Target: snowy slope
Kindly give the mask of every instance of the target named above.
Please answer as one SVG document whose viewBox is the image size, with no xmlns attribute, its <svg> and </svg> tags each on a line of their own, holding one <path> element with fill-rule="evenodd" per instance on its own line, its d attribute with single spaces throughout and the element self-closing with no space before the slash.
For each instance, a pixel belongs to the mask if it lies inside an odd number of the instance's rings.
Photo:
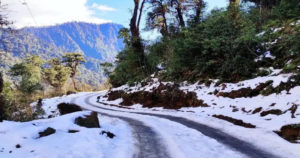
<svg viewBox="0 0 300 158">
<path fill-rule="evenodd" d="M 127 123 L 121 120 L 104 116 L 98 115 L 101 128 L 87 128 L 79 126 L 74 123 L 75 118 L 90 114 L 90 111 L 84 111 L 55 117 L 56 118 L 36 120 L 22 123 L 20 122 L 5 121 L 0 124 L 0 157 L 3 158 L 77 158 L 87 158 L 91 157 L 98 158 L 116 157 L 125 158 L 131 158 L 135 151 L 135 143 L 132 136 L 131 129 Z M 78 97 L 84 94 L 80 94 L 76 95 L 73 95 L 48 99 L 44 100 L 44 107 L 46 112 L 45 116 L 50 115 L 58 114 L 58 111 L 56 107 L 57 104 L 63 102 L 69 102 L 71 98 Z M 39 132 L 41 132 L 48 128 L 49 126 L 57 131 L 53 134 L 45 137 L 39 137 Z M 116 135 L 113 139 L 101 134 L 104 131 L 109 131 Z M 80 132 L 74 133 L 69 133 L 69 130 L 75 130 Z"/>
<path fill-rule="evenodd" d="M 294 74 L 279 74 L 280 70 L 273 70 L 273 73 L 268 76 L 252 79 L 233 84 L 234 83 L 225 83 L 226 86 L 222 85 L 217 86 L 214 84 L 218 81 L 213 81 L 210 86 L 196 83 L 195 84 L 181 83 L 180 85 L 180 89 L 186 92 L 195 92 L 198 98 L 204 101 L 209 107 L 186 108 L 182 108 L 178 110 L 174 110 L 159 108 L 143 108 L 142 105 L 138 104 L 130 106 L 130 109 L 124 109 L 120 104 L 123 99 L 119 99 L 112 101 L 107 101 L 107 97 L 102 97 L 100 101 L 109 105 L 117 105 L 121 107 L 103 105 L 99 104 L 98 106 L 125 111 L 131 111 L 163 114 L 183 117 L 204 124 L 220 129 L 225 132 L 247 141 L 261 148 L 282 156 L 283 157 L 292 157 L 290 158 L 300 157 L 299 149 L 300 145 L 291 143 L 278 136 L 274 131 L 280 130 L 281 127 L 288 124 L 293 124 L 300 123 L 300 111 L 298 107 L 295 112 L 295 118 L 292 117 L 292 113 L 289 109 L 293 106 L 299 107 L 300 103 L 300 86 L 293 87 L 289 92 L 283 91 L 278 94 L 273 94 L 266 96 L 260 95 L 253 97 L 245 97 L 233 99 L 212 94 L 216 90 L 219 92 L 231 92 L 231 91 L 249 87 L 253 89 L 261 83 L 264 83 L 271 80 L 274 88 L 281 83 L 287 82 L 289 77 Z M 161 84 L 172 84 L 174 83 L 160 82 L 157 78 L 152 78 L 152 83 L 145 86 L 139 85 L 131 87 L 127 85 L 117 88 L 111 90 L 113 91 L 122 90 L 128 93 L 131 93 L 141 91 L 150 91 Z M 251 123 L 257 127 L 252 129 L 237 126 L 229 122 L 212 117 L 214 115 L 223 115 L 242 120 L 247 123 Z M 280 115 L 274 115 L 270 114 L 265 116 L 261 116 L 260 113 L 264 111 L 272 110 L 277 109 L 281 110 L 284 113 Z M 261 106 L 261 111 L 254 114 L 253 111 Z M 106 92 L 100 94 L 100 96 L 105 96 Z M 96 100 L 95 96 L 92 100 Z"/>
</svg>

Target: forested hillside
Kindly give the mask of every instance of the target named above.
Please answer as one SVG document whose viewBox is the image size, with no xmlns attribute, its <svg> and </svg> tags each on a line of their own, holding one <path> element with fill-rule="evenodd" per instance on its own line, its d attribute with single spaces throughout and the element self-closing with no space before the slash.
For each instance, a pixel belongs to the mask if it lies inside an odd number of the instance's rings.
<svg viewBox="0 0 300 158">
<path fill-rule="evenodd" d="M 236 82 L 247 79 L 270 74 L 269 68 L 283 69 L 283 72 L 299 72 L 299 67 L 300 39 L 299 25 L 300 5 L 298 0 L 278 0 L 270 1 L 266 0 L 260 1 L 249 0 L 237 1 L 231 1 L 227 8 L 213 10 L 205 15 L 206 2 L 201 0 L 193 1 L 183 1 L 151 0 L 145 2 L 150 4 L 151 11 L 147 15 L 147 30 L 157 29 L 161 32 L 162 38 L 156 43 L 149 45 L 144 44 L 139 34 L 139 28 L 137 20 L 135 16 L 132 17 L 130 28 L 121 31 L 126 43 L 125 49 L 118 55 L 117 66 L 114 72 L 111 73 L 110 80 L 114 86 L 119 86 L 124 84 L 142 80 L 152 74 L 156 74 L 161 80 L 172 81 L 208 82 L 211 79 L 219 79 L 220 83 L 225 82 Z M 135 12 L 139 15 L 143 13 Z"/>
<path fill-rule="evenodd" d="M 121 25 L 113 24 L 104 24 L 100 25 L 78 22 L 73 22 L 54 26 L 44 27 L 31 27 L 10 31 L 0 30 L 0 37 L 4 40 L 0 47 L 0 51 L 7 52 L 5 56 L 9 56 L 13 57 L 13 61 L 8 57 L 0 56 L 2 62 L 1 65 L 1 69 L 6 68 L 17 60 L 25 57 L 29 55 L 37 55 L 46 60 L 56 57 L 61 57 L 63 53 L 70 52 L 82 52 L 84 55 L 87 61 L 80 69 L 82 75 L 77 78 L 84 82 L 95 86 L 102 82 L 105 77 L 100 67 L 100 62 L 112 62 L 114 59 L 117 53 L 123 49 L 122 39 L 118 39 L 118 32 L 122 27 Z"/>
</svg>

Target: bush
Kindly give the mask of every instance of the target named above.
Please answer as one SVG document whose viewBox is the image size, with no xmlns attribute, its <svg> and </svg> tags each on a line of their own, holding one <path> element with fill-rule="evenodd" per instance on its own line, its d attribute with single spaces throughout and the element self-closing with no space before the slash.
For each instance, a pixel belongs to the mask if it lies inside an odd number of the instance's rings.
<svg viewBox="0 0 300 158">
<path fill-rule="evenodd" d="M 145 61 L 141 60 L 139 54 L 135 53 L 131 47 L 126 47 L 123 51 L 118 54 L 117 59 L 117 66 L 114 71 L 109 77 L 111 84 L 115 87 L 120 86 L 127 83 L 132 84 L 135 82 L 140 81 L 146 77 L 148 73 L 147 74 L 146 65 L 144 65 Z"/>
<path fill-rule="evenodd" d="M 281 0 L 279 5 L 275 7 L 275 13 L 273 13 L 282 19 L 287 19 L 300 18 L 300 5 L 299 0 Z"/>
<path fill-rule="evenodd" d="M 236 81 L 240 79 L 251 77 L 253 73 L 258 69 L 254 59 L 260 54 L 255 51 L 259 48 L 259 45 L 261 41 L 260 37 L 256 36 L 256 30 L 254 24 L 244 16 L 244 13 L 238 11 L 239 17 L 232 17 L 231 11 L 221 11 L 215 11 L 200 24 L 193 28 L 185 29 L 181 32 L 179 36 L 171 42 L 173 49 L 173 54 L 168 56 L 169 60 L 167 60 L 167 70 L 166 75 L 171 79 L 181 79 L 185 80 L 188 79 L 213 78 L 219 78 L 225 81 Z"/>
</svg>

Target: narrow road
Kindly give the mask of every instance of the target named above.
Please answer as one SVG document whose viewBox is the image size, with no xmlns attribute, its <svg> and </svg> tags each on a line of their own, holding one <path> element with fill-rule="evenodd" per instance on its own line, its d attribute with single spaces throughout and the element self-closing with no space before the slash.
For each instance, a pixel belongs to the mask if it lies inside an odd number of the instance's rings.
<svg viewBox="0 0 300 158">
<path fill-rule="evenodd" d="M 206 136 L 214 139 L 228 147 L 233 150 L 241 153 L 251 158 L 280 158 L 277 156 L 262 150 L 249 143 L 234 137 L 217 129 L 189 120 L 185 118 L 168 115 L 157 114 L 140 112 L 134 112 L 112 109 L 101 106 L 99 105 L 105 105 L 94 101 L 90 100 L 98 94 L 94 95 L 88 95 L 84 100 L 85 104 L 89 105 L 100 110 L 102 114 L 110 116 L 109 111 L 119 112 L 150 116 L 156 117 L 169 120 L 183 125 L 191 129 L 196 130 Z M 129 123 L 133 128 L 137 139 L 139 143 L 140 152 L 137 157 L 145 158 L 152 157 L 158 158 L 162 157 L 169 158 L 168 154 L 163 146 L 159 141 L 157 134 L 149 127 L 145 126 L 142 122 L 129 118 L 121 116 L 111 116 L 116 117 L 121 119 Z M 158 148 L 152 148 L 156 146 Z M 141 133 L 139 137 L 139 133 Z"/>
<path fill-rule="evenodd" d="M 149 127 L 145 125 L 140 121 L 126 117 L 113 115 L 103 112 L 98 112 L 99 114 L 104 115 L 110 117 L 117 118 L 125 121 L 131 126 L 133 134 L 135 138 L 136 142 L 137 153 L 132 157 L 137 158 L 170 158 L 169 154 L 164 146 L 161 142 L 160 138 L 157 133 L 156 133 Z M 85 99 L 85 102 L 90 105 L 92 105 L 93 104 L 89 101 L 89 97 Z M 76 100 L 80 98 L 73 98 L 71 102 L 76 104 Z"/>
</svg>

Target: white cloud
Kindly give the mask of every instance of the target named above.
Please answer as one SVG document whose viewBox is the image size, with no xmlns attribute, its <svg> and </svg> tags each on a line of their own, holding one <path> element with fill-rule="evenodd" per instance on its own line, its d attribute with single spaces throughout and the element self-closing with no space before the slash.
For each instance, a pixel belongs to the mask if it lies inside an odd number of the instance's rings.
<svg viewBox="0 0 300 158">
<path fill-rule="evenodd" d="M 2 0 L 2 4 L 7 4 L 7 15 L 9 19 L 14 22 L 14 26 L 18 28 L 29 26 L 45 26 L 59 24 L 72 21 L 80 21 L 100 24 L 110 22 L 112 22 L 108 20 L 102 19 L 96 17 L 94 11 L 90 7 L 86 6 L 87 0 L 26 0 L 27 5 L 30 9 L 30 12 L 25 5 L 21 3 L 25 0 Z M 33 17 L 30 14 L 31 10 Z"/>
<path fill-rule="evenodd" d="M 92 4 L 92 8 L 98 9 L 100 11 L 117 11 L 115 10 L 117 9 L 113 8 L 103 5 L 101 5 L 94 3 Z"/>
</svg>

